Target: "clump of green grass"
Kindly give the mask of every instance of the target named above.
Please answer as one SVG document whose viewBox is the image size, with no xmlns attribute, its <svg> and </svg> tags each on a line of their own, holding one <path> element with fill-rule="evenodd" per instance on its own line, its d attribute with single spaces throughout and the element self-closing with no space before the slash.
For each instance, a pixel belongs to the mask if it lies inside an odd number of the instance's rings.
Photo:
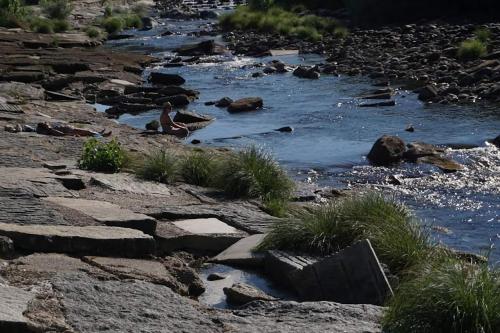
<svg viewBox="0 0 500 333">
<path fill-rule="evenodd" d="M 227 160 L 221 174 L 219 182 L 221 186 L 229 196 L 234 197 L 259 198 L 264 202 L 272 200 L 287 200 L 290 196 L 293 189 L 293 183 L 284 171 L 269 153 L 255 147 L 251 147 L 230 156 Z"/>
<path fill-rule="evenodd" d="M 391 299 L 383 320 L 384 332 L 393 333 L 419 332 L 426 333 L 435 333 L 442 332 L 459 333 L 466 332 L 489 333 L 500 332 L 500 271 L 496 269 L 491 269 L 485 264 L 472 264 L 454 259 L 426 263 L 419 267 L 415 276 L 399 285 L 396 295 Z"/>
<path fill-rule="evenodd" d="M 125 13 L 123 14 L 118 14 L 106 17 L 102 20 L 100 25 L 105 29 L 108 33 L 113 34 L 117 33 L 125 29 L 134 28 L 142 28 L 142 22 L 141 17 L 135 14 L 131 13 Z"/>
<path fill-rule="evenodd" d="M 53 19 L 52 22 L 54 32 L 64 32 L 69 30 L 70 29 L 70 25 L 68 21 L 63 19 Z"/>
<path fill-rule="evenodd" d="M 171 183 L 176 180 L 178 167 L 177 161 L 177 157 L 171 154 L 164 150 L 159 150 L 147 156 L 142 167 L 140 168 L 138 173 L 143 179 L 155 181 L 163 183 Z"/>
<path fill-rule="evenodd" d="M 73 8 L 68 0 L 41 0 L 40 4 L 44 13 L 51 19 L 64 20 L 71 14 Z"/>
<path fill-rule="evenodd" d="M 473 60 L 478 58 L 487 54 L 487 47 L 486 43 L 480 40 L 475 38 L 476 39 L 470 39 L 462 42 L 459 47 L 458 53 L 458 57 L 463 60 Z"/>
<path fill-rule="evenodd" d="M 321 39 L 323 34 L 328 33 L 334 33 L 339 24 L 335 20 L 314 15 L 310 15 L 300 16 L 293 12 L 285 10 L 279 7 L 269 7 L 265 2 L 258 5 L 240 6 L 232 13 L 220 16 L 219 25 L 225 30 L 254 30 L 266 33 L 277 33 L 297 37 L 302 39 L 315 41 Z"/>
<path fill-rule="evenodd" d="M 428 257 L 432 249 L 427 233 L 423 232 L 408 209 L 404 206 L 392 200 L 387 199 L 378 194 L 371 193 L 363 196 L 346 199 L 307 211 L 301 211 L 285 221 L 276 223 L 269 234 L 260 245 L 258 249 L 277 249 L 302 251 L 315 254 L 325 255 L 333 253 L 352 244 L 357 240 L 370 239 L 379 259 L 390 267 L 391 272 L 399 274 Z"/>
<path fill-rule="evenodd" d="M 125 159 L 125 152 L 117 141 L 113 140 L 107 143 L 98 141 L 95 137 L 85 142 L 82 154 L 79 161 L 79 166 L 81 169 L 90 170 L 101 172 L 119 172 L 124 163 Z"/>
<path fill-rule="evenodd" d="M 183 179 L 186 183 L 201 186 L 212 186 L 217 176 L 218 162 L 214 156 L 206 152 L 195 151 L 182 158 L 179 168 L 179 171 Z"/>
<path fill-rule="evenodd" d="M 38 33 L 47 34 L 53 33 L 54 32 L 54 28 L 52 20 L 48 19 L 41 18 L 38 18 L 31 20 L 30 25 L 32 30 Z"/>
<path fill-rule="evenodd" d="M 28 15 L 29 17 L 29 12 L 20 0 L 0 0 L 0 26 L 9 28 L 26 27 L 26 19 Z"/>
<path fill-rule="evenodd" d="M 491 31 L 487 28 L 477 28 L 474 32 L 474 34 L 477 40 L 481 41 L 483 43 L 488 43 L 491 37 Z"/>
</svg>

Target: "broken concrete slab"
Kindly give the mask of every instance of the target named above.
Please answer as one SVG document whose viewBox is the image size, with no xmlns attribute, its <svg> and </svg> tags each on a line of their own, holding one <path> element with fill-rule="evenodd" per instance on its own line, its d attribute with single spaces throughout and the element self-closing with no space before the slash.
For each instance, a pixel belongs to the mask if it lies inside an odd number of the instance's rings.
<svg viewBox="0 0 500 333">
<path fill-rule="evenodd" d="M 236 228 L 232 227 L 221 221 L 215 218 L 201 218 L 199 219 L 193 219 L 177 221 L 173 222 L 175 226 L 187 232 L 195 234 L 235 234 L 240 232 Z"/>
<path fill-rule="evenodd" d="M 317 258 L 292 254 L 282 251 L 277 251 L 273 250 L 267 252 L 264 263 L 266 273 L 274 280 L 287 287 L 294 289 L 296 280 L 294 279 L 296 272 L 299 272 L 309 265 L 314 264 L 317 260 Z"/>
<path fill-rule="evenodd" d="M 15 287 L 0 285 L 0 332 L 21 333 L 31 332 L 29 322 L 27 318 L 22 315 L 28 309 L 28 303 L 35 297 L 31 293 Z"/>
<path fill-rule="evenodd" d="M 85 226 L 87 227 L 36 225 L 19 225 L 4 223 L 0 223 L 0 235 L 8 237 L 14 241 L 14 245 L 17 250 L 44 252 L 69 253 L 84 255 L 96 255 L 132 257 L 141 257 L 154 253 L 155 247 L 154 239 L 140 231 L 132 229 L 115 227 L 99 226 Z"/>
<path fill-rule="evenodd" d="M 255 301 L 276 301 L 277 299 L 254 287 L 250 285 L 242 283 L 237 283 L 229 288 L 227 287 L 223 289 L 224 292 L 227 298 L 228 303 L 236 305 L 243 305 L 250 302 Z"/>
<path fill-rule="evenodd" d="M 159 253 L 167 254 L 177 250 L 188 250 L 201 251 L 213 253 L 218 253 L 224 250 L 248 234 L 233 228 L 236 232 L 224 226 L 219 229 L 214 229 L 214 231 L 221 230 L 230 230 L 230 233 L 212 233 L 202 228 L 198 229 L 194 228 L 189 222 L 181 224 L 186 228 L 183 229 L 170 222 L 160 222 L 158 224 L 155 236 L 157 243 L 157 249 Z M 193 233 L 188 231 L 191 230 L 200 230 L 202 233 Z M 197 221 L 204 219 L 195 219 Z"/>
<path fill-rule="evenodd" d="M 369 240 L 363 240 L 333 255 L 316 262 L 292 273 L 291 281 L 302 300 L 319 301 L 333 301 L 348 304 L 365 304 L 382 305 L 392 294 L 392 290 Z"/>
<path fill-rule="evenodd" d="M 106 225 L 127 228 L 136 229 L 152 235 L 156 229 L 156 220 L 146 215 L 135 213 L 129 210 L 121 208 L 117 205 L 103 201 L 55 197 L 49 197 L 43 199 L 54 204 L 75 210 L 83 214 L 91 217 L 97 221 Z"/>
<path fill-rule="evenodd" d="M 257 234 L 242 239 L 237 242 L 226 249 L 211 260 L 213 262 L 222 264 L 246 266 L 262 266 L 264 262 L 265 254 L 253 251 L 255 247 L 259 245 L 262 241 L 265 238 L 266 234 Z"/>
</svg>

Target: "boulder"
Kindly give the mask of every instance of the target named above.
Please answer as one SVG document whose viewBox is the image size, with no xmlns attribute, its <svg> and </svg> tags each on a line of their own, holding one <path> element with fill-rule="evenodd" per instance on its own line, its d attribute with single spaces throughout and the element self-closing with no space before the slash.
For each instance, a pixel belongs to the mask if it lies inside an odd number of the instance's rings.
<svg viewBox="0 0 500 333">
<path fill-rule="evenodd" d="M 217 107 L 226 108 L 224 107 L 229 107 L 230 104 L 234 102 L 233 101 L 231 98 L 227 97 L 224 97 L 219 100 L 215 102 L 215 106 Z"/>
<path fill-rule="evenodd" d="M 236 283 L 232 287 L 223 289 L 225 295 L 226 295 L 228 303 L 236 305 L 243 305 L 250 302 L 255 301 L 276 301 L 277 299 L 250 285 L 242 283 Z"/>
<path fill-rule="evenodd" d="M 0 258 L 4 258 L 7 259 L 13 256 L 14 252 L 14 245 L 13 241 L 9 238 L 4 236 L 0 236 Z"/>
<path fill-rule="evenodd" d="M 174 95 L 172 96 L 162 97 L 155 100 L 153 101 L 158 105 L 162 105 L 168 102 L 169 103 L 174 107 L 180 107 L 188 105 L 191 101 L 189 97 L 186 95 Z"/>
<path fill-rule="evenodd" d="M 299 77 L 299 78 L 314 79 L 319 79 L 320 77 L 320 73 L 315 69 L 317 68 L 313 67 L 299 66 L 293 73 L 293 75 Z"/>
<path fill-rule="evenodd" d="M 212 273 L 207 277 L 207 281 L 217 281 L 226 279 L 228 276 L 218 273 Z"/>
<path fill-rule="evenodd" d="M 185 95 L 191 97 L 197 97 L 199 94 L 199 92 L 194 90 L 187 89 L 177 86 L 173 85 L 171 86 L 164 86 L 154 92 L 158 94 L 164 96 Z"/>
<path fill-rule="evenodd" d="M 437 97 L 438 95 L 438 91 L 436 87 L 432 85 L 428 85 L 420 89 L 419 93 L 418 98 L 423 101 L 428 101 L 433 99 Z"/>
<path fill-rule="evenodd" d="M 187 124 L 193 123 L 206 122 L 210 122 L 215 118 L 205 115 L 198 114 L 194 112 L 185 111 L 183 110 L 179 110 L 176 114 L 173 120 L 176 122 L 179 122 Z"/>
<path fill-rule="evenodd" d="M 170 85 L 174 85 L 177 86 L 182 85 L 185 83 L 185 79 L 180 76 L 181 75 L 175 74 L 168 74 L 166 73 L 152 72 L 149 77 L 149 81 L 154 84 Z"/>
<path fill-rule="evenodd" d="M 364 304 L 383 305 L 388 298 L 393 294 L 391 287 L 369 240 L 363 240 L 331 256 L 325 258 L 294 273 L 291 279 L 294 287 L 302 300 L 311 301 L 333 301 L 346 304 Z"/>
<path fill-rule="evenodd" d="M 145 30 L 151 30 L 156 27 L 158 26 L 158 22 L 155 19 L 151 17 L 141 17 L 142 25 L 143 26 L 141 30 L 147 31 Z"/>
<path fill-rule="evenodd" d="M 186 45 L 174 50 L 180 56 L 193 56 L 214 55 L 223 54 L 228 50 L 222 45 L 218 44 L 213 40 L 208 40 L 192 45 Z"/>
<path fill-rule="evenodd" d="M 412 162 L 416 162 L 417 159 L 422 157 L 429 156 L 438 155 L 444 152 L 444 149 L 437 147 L 433 145 L 422 142 L 413 142 L 407 145 L 407 150 L 404 154 L 404 158 Z"/>
<path fill-rule="evenodd" d="M 145 125 L 146 130 L 157 131 L 158 131 L 160 127 L 160 123 L 156 120 L 153 120 L 151 121 Z"/>
<path fill-rule="evenodd" d="M 282 127 L 275 130 L 275 131 L 282 132 L 289 132 L 289 133 L 294 131 L 294 128 L 289 126 L 284 126 L 286 127 Z"/>
<path fill-rule="evenodd" d="M 250 97 L 248 98 L 244 98 L 236 101 L 230 104 L 228 108 L 228 111 L 233 113 L 240 112 L 253 111 L 263 107 L 263 102 L 262 98 L 256 97 Z"/>
<path fill-rule="evenodd" d="M 491 140 L 491 143 L 495 145 L 496 147 L 500 148 L 500 135 L 495 138 L 496 139 Z"/>
<path fill-rule="evenodd" d="M 387 166 L 398 162 L 402 160 L 405 152 L 406 148 L 404 141 L 400 137 L 384 135 L 376 141 L 372 148 L 367 157 L 374 165 Z"/>
</svg>

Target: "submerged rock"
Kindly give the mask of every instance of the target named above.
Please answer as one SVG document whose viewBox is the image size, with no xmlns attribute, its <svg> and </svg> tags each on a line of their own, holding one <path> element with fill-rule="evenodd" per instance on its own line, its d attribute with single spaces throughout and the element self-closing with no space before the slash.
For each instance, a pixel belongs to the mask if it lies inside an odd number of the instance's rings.
<svg viewBox="0 0 500 333">
<path fill-rule="evenodd" d="M 367 157 L 373 164 L 381 166 L 387 166 L 401 161 L 406 150 L 405 142 L 401 138 L 394 136 L 384 135 L 376 141 L 372 148 Z"/>
<path fill-rule="evenodd" d="M 195 56 L 212 55 L 216 55 L 223 54 L 228 50 L 222 45 L 217 43 L 213 40 L 207 40 L 209 41 L 204 41 L 197 44 L 191 45 L 186 45 L 174 50 L 178 55 L 183 56 Z"/>
<path fill-rule="evenodd" d="M 282 132 L 293 132 L 294 130 L 294 128 L 290 126 L 284 126 L 286 127 L 282 127 L 275 130 L 275 131 Z"/>
<path fill-rule="evenodd" d="M 231 103 L 228 108 L 229 113 L 230 112 L 234 112 L 234 113 L 238 112 L 253 111 L 263 107 L 263 102 L 262 98 L 258 97 L 247 97 L 249 98 L 244 98 Z"/>
<path fill-rule="evenodd" d="M 230 104 L 234 102 L 233 101 L 231 98 L 227 97 L 224 97 L 217 101 L 216 101 L 214 105 L 217 107 L 222 107 L 220 108 L 229 107 Z"/>
<path fill-rule="evenodd" d="M 320 78 L 320 74 L 316 69 L 315 67 L 311 67 L 299 66 L 293 73 L 293 75 L 301 78 L 314 79 L 318 79 Z"/>
<path fill-rule="evenodd" d="M 438 95 L 438 91 L 436 87 L 431 85 L 428 85 L 426 86 L 420 90 L 418 97 L 419 99 L 423 101 L 427 101 L 432 100 L 432 99 L 437 97 Z"/>
<path fill-rule="evenodd" d="M 422 142 L 413 142 L 407 145 L 408 149 L 404 154 L 404 158 L 412 162 L 416 162 L 417 159 L 422 157 L 429 156 L 434 156 L 444 152 L 444 149 L 433 145 Z"/>
<path fill-rule="evenodd" d="M 227 278 L 227 276 L 219 273 L 211 273 L 207 278 L 208 281 L 214 281 L 223 280 Z"/>
<path fill-rule="evenodd" d="M 490 142 L 493 143 L 496 147 L 500 148 L 500 135 L 498 136 Z"/>
<path fill-rule="evenodd" d="M 259 300 L 264 301 L 276 301 L 277 299 L 250 285 L 245 284 L 241 283 L 238 283 L 229 288 L 227 287 L 223 289 L 225 295 L 226 295 L 228 303 L 239 305 L 243 305 L 250 302 Z"/>
</svg>

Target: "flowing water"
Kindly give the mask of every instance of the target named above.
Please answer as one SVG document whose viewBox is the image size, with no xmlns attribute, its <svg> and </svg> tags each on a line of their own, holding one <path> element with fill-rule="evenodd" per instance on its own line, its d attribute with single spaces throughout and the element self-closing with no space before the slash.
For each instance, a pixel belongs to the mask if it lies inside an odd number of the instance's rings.
<svg viewBox="0 0 500 333">
<path fill-rule="evenodd" d="M 460 106 L 424 105 L 409 91 L 399 90 L 396 96 L 397 105 L 393 107 L 369 108 L 358 108 L 360 101 L 356 96 L 374 89 L 369 79 L 362 77 L 337 77 L 324 75 L 318 81 L 295 78 L 291 73 L 252 78 L 251 73 L 262 70 L 254 65 L 278 58 L 288 64 L 316 64 L 322 62 L 322 58 L 316 55 L 299 55 L 269 58 L 252 58 L 228 56 L 206 57 L 204 63 L 176 68 L 155 67 L 146 70 L 145 78 L 151 70 L 179 74 L 185 78 L 187 87 L 200 91 L 200 99 L 188 106 L 189 110 L 213 116 L 217 119 L 213 124 L 192 134 L 186 142 L 199 138 L 205 145 L 240 147 L 256 144 L 270 150 L 296 179 L 319 184 L 345 188 L 377 188 L 393 195 L 410 205 L 425 223 L 434 226 L 436 239 L 458 249 L 485 254 L 493 244 L 500 245 L 500 151 L 485 141 L 500 134 L 500 111 L 494 106 L 487 107 L 476 105 Z M 445 174 L 431 166 L 405 164 L 391 168 L 370 167 L 365 158 L 375 140 L 383 134 L 399 135 L 407 142 L 418 141 L 441 145 L 453 144 L 479 146 L 473 149 L 449 149 L 446 154 L 464 164 L 466 169 L 453 174 Z M 164 21 L 164 25 L 147 32 L 137 32 L 134 38 L 109 42 L 114 47 L 134 51 L 149 52 L 161 58 L 173 55 L 172 50 L 181 45 L 198 42 L 205 38 L 190 36 L 190 32 L 199 30 L 208 21 L 192 21 L 186 22 Z M 264 98 L 265 108 L 259 111 L 239 114 L 230 114 L 224 109 L 203 105 L 208 102 L 226 96 L 234 99 L 252 96 Z M 138 115 L 123 115 L 118 121 L 140 128 L 153 119 L 158 119 L 160 111 L 154 110 Z M 294 133 L 281 133 L 273 130 L 284 126 L 293 126 Z M 492 265 L 500 261 L 500 249 L 491 252 Z M 403 181 L 401 185 L 390 185 L 389 177 L 396 175 Z M 174 31 L 174 35 L 159 38 L 160 33 L 166 30 Z M 409 123 L 415 127 L 414 134 L 404 131 Z"/>
</svg>

